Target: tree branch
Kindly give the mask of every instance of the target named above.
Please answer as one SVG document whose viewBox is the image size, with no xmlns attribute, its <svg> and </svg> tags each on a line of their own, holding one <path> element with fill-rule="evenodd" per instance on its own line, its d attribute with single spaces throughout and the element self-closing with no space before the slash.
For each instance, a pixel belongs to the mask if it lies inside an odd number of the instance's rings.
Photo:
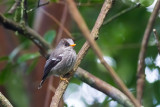
<svg viewBox="0 0 160 107">
<path fill-rule="evenodd" d="M 30 27 L 24 26 L 13 21 L 8 19 L 1 14 L 3 13 L 0 13 L 0 25 L 1 23 L 4 27 L 13 31 L 19 31 L 17 32 L 21 34 L 32 41 L 36 44 L 36 46 L 40 48 L 40 52 L 42 55 L 43 56 L 47 58 L 48 53 L 45 52 L 48 52 L 48 49 L 51 48 L 49 44 L 36 32 L 32 29 Z"/>
<path fill-rule="evenodd" d="M 73 40 L 73 37 L 72 37 L 70 32 L 65 28 L 63 24 L 62 24 L 53 16 L 43 9 L 40 10 L 44 12 L 43 13 L 49 17 L 60 27 L 61 27 L 68 37 L 72 38 Z"/>
<path fill-rule="evenodd" d="M 20 4 L 22 0 L 15 0 L 15 2 L 12 6 L 8 12 L 10 14 L 11 14 L 16 10 L 19 5 L 20 7 Z"/>
<path fill-rule="evenodd" d="M 49 1 L 46 2 L 41 4 L 40 1 L 41 0 L 38 0 L 37 8 L 38 8 L 45 5 L 49 4 Z"/>
<path fill-rule="evenodd" d="M 141 50 L 140 50 L 138 63 L 137 76 L 137 98 L 140 104 L 141 102 L 141 101 L 143 93 L 144 84 L 145 78 L 144 70 L 145 64 L 144 62 L 146 53 L 147 46 L 149 38 L 150 35 L 153 28 L 154 23 L 156 18 L 157 17 L 160 6 L 160 0 L 157 0 L 157 2 L 152 13 L 150 17 L 145 31 L 144 34 L 141 46 Z"/>
<path fill-rule="evenodd" d="M 107 24 L 120 16 L 136 8 L 140 6 L 139 2 L 138 4 L 135 5 L 129 8 L 125 9 L 120 12 L 116 14 L 112 17 L 105 21 L 104 21 L 103 25 Z"/>
<path fill-rule="evenodd" d="M 89 30 L 85 22 L 79 12 L 77 8 L 75 2 L 74 4 L 73 0 L 66 0 L 68 4 L 70 11 L 71 14 L 77 24 L 84 35 L 84 36 L 89 43 L 95 53 L 99 59 L 100 61 L 109 72 L 112 77 L 114 80 L 125 94 L 127 95 L 134 104 L 136 107 L 140 107 L 140 105 L 135 98 L 130 92 L 127 88 L 123 82 L 115 72 L 113 68 L 110 66 L 109 65 L 104 59 L 103 55 L 100 49 L 94 40 L 92 36 L 90 36 L 90 34 Z M 103 6 L 107 6 L 112 4 L 112 0 L 105 0 L 105 4 L 104 2 Z M 101 26 L 103 21 L 98 21 L 98 22 L 95 26 L 99 27 Z M 97 35 L 98 34 L 98 30 L 94 30 L 90 33 L 93 34 L 92 33 Z M 100 13 L 98 17 L 102 17 L 103 20 L 105 16 L 104 17 L 103 13 Z M 102 12 L 103 10 L 104 12 L 110 8 L 111 8 L 111 6 L 109 7 L 105 8 L 107 9 L 102 8 Z"/>
<path fill-rule="evenodd" d="M 0 107 L 13 107 L 6 97 L 0 92 Z"/>
<path fill-rule="evenodd" d="M 156 40 L 156 44 L 158 49 L 159 56 L 160 54 L 160 48 L 159 37 L 157 33 L 156 29 L 153 29 L 153 32 Z"/>
<path fill-rule="evenodd" d="M 83 69 L 79 67 L 78 67 L 77 71 L 75 73 L 75 77 L 90 85 L 92 87 L 100 91 L 109 96 L 113 99 L 117 101 L 119 103 L 126 107 L 134 107 L 134 106 L 131 102 L 126 95 L 125 95 L 120 91 L 114 87 L 107 83 L 101 80 L 93 75 L 89 73 Z"/>
<path fill-rule="evenodd" d="M 21 19 L 20 23 L 23 25 L 27 25 L 28 16 L 27 13 L 27 0 L 22 0 L 21 3 L 20 7 L 21 5 Z"/>
<path fill-rule="evenodd" d="M 63 24 L 65 29 L 65 27 L 65 23 L 67 19 L 68 11 L 67 4 L 65 2 L 63 12 L 61 18 L 60 23 L 62 26 Z M 62 37 L 63 32 L 64 32 L 62 27 L 59 27 L 57 35 L 57 42 L 60 41 L 60 40 Z M 73 40 L 73 38 L 70 32 L 66 29 L 68 33 L 70 36 L 68 37 L 72 37 Z M 66 32 L 66 34 L 67 34 L 67 33 Z M 58 44 L 59 43 L 57 43 L 57 44 Z"/>
</svg>

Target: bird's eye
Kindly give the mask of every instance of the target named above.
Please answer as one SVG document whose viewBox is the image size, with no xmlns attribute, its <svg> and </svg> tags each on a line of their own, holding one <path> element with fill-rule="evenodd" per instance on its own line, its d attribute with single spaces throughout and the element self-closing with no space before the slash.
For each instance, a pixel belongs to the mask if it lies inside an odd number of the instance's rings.
<svg viewBox="0 0 160 107">
<path fill-rule="evenodd" d="M 69 46 L 70 44 L 67 42 L 65 42 L 65 46 Z"/>
</svg>

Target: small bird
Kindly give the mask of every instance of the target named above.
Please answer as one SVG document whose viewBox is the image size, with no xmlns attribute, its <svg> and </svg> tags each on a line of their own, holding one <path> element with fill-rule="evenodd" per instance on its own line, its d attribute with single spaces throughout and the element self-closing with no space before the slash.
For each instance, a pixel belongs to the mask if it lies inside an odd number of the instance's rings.
<svg viewBox="0 0 160 107">
<path fill-rule="evenodd" d="M 73 67 L 75 63 L 77 56 L 75 50 L 73 49 L 76 44 L 74 44 L 73 40 L 68 38 L 63 38 L 65 39 L 61 39 L 61 40 L 51 54 L 44 67 L 44 74 L 42 78 L 42 80 L 39 85 L 38 88 L 39 90 L 42 86 L 42 85 L 48 76 L 53 74 L 54 75 L 60 77 L 63 81 L 63 75 L 67 74 Z"/>
</svg>

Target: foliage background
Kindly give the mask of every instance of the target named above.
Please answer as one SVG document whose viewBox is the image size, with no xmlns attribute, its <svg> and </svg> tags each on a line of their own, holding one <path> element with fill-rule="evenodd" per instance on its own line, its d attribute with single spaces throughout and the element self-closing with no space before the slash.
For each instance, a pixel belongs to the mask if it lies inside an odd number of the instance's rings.
<svg viewBox="0 0 160 107">
<path fill-rule="evenodd" d="M 0 26 L 0 30 L 1 34 L 0 39 L 0 91 L 3 92 L 15 107 L 25 107 L 34 106 L 43 107 L 45 101 L 45 97 L 47 90 L 47 82 L 44 86 L 42 90 L 37 90 L 37 87 L 43 73 L 43 68 L 45 61 L 45 59 L 41 57 L 36 46 L 27 39 L 20 35 L 15 32 L 9 31 Z M 138 61 L 138 57 L 141 43 L 143 36 L 151 11 L 146 7 L 152 4 L 153 0 L 140 0 L 141 6 L 133 9 L 126 13 L 119 16 L 108 23 L 103 25 L 100 30 L 99 35 L 98 44 L 103 52 L 104 56 L 109 63 L 115 70 L 133 94 L 136 95 L 136 74 Z M 75 78 L 73 78 L 64 96 L 64 102 L 66 106 L 83 107 L 105 107 L 103 106 L 119 107 L 120 105 L 115 102 L 110 98 L 106 96 L 102 93 L 98 92 Z M 159 66 L 160 66 L 158 53 L 153 34 L 151 34 L 147 50 L 147 55 L 145 61 L 146 66 L 145 69 L 146 79 L 143 100 L 144 107 L 156 107 L 160 106 L 160 92 L 159 88 L 160 84 L 159 79 Z M 58 26 L 49 18 L 37 9 L 37 10 L 29 13 L 28 15 L 29 19 L 28 24 L 32 27 L 38 32 L 50 43 L 54 46 L 57 36 L 58 30 Z M 78 7 L 88 26 L 91 30 L 96 20 L 99 13 L 104 0 L 76 0 Z M 97 58 L 90 49 L 87 55 L 82 62 L 80 66 L 92 74 L 107 82 L 116 87 L 118 87 L 107 72 L 99 62 Z M 67 19 L 65 25 L 69 29 L 75 39 L 77 45 L 75 48 L 77 54 L 80 49 L 85 41 L 82 35 L 77 26 L 73 21 L 68 13 Z M 106 21 L 108 20 L 118 13 L 125 9 L 135 6 L 138 1 L 122 0 L 116 0 L 114 3 L 112 8 L 105 20 Z M 60 20 L 60 17 L 63 11 L 64 5 L 56 2 L 52 0 L 51 4 L 41 7 L 47 11 L 55 17 Z M 20 8 L 15 14 L 9 15 L 5 12 L 14 4 L 14 0 L 9 1 L 5 1 L 1 0 L 0 3 L 1 12 L 3 12 L 8 18 L 13 19 L 19 20 Z M 37 2 L 36 1 L 28 0 L 28 8 L 34 8 Z M 159 24 L 159 17 L 158 17 L 155 24 L 154 28 L 156 28 L 159 34 L 160 25 Z M 58 83 L 58 78 L 54 78 L 55 88 Z M 67 37 L 66 36 L 63 32 L 63 37 Z M 77 99 L 74 98 L 78 95 Z"/>
</svg>

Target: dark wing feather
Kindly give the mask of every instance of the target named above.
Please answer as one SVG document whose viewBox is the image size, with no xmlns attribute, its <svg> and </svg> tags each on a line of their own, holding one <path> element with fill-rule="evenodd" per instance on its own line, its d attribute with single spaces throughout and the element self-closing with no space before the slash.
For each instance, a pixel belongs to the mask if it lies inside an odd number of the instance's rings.
<svg viewBox="0 0 160 107">
<path fill-rule="evenodd" d="M 44 70 L 44 74 L 42 78 L 42 80 L 39 85 L 38 89 L 40 89 L 41 88 L 43 83 L 47 77 L 53 67 L 57 65 L 62 59 L 62 56 L 58 56 L 55 60 L 49 59 L 49 61 L 47 65 L 45 66 Z"/>
</svg>

